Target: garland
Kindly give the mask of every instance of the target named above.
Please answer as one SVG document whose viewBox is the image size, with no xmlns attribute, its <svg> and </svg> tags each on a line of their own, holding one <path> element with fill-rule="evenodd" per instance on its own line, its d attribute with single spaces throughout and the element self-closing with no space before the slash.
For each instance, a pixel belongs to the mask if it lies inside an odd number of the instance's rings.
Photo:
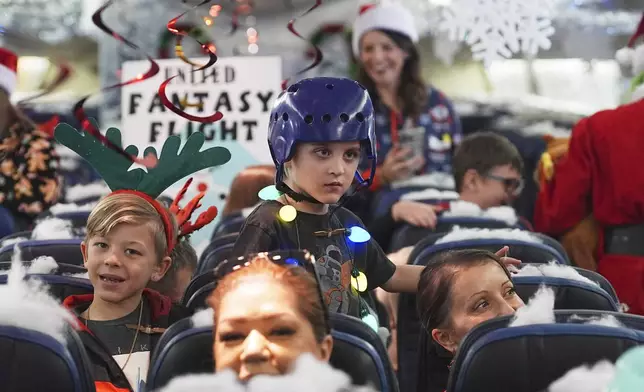
<svg viewBox="0 0 644 392">
<path fill-rule="evenodd" d="M 157 57 L 160 59 L 166 59 L 171 58 L 171 55 L 174 51 L 174 41 L 176 41 L 177 36 L 167 29 L 164 29 L 159 40 Z M 214 46 L 214 44 L 210 38 L 208 32 L 204 29 L 191 23 L 187 23 L 177 27 L 188 32 L 189 36 L 202 43 L 206 44 L 207 47 Z M 202 49 L 202 54 L 207 54 L 209 53 L 207 49 Z"/>
<path fill-rule="evenodd" d="M 312 45 L 318 47 L 326 41 L 330 37 L 336 34 L 343 34 L 347 49 L 347 53 L 350 58 L 349 75 L 346 75 L 350 78 L 355 79 L 357 75 L 358 66 L 351 52 L 351 42 L 352 30 L 343 24 L 335 23 L 328 24 L 324 24 L 314 32 L 309 41 Z M 311 48 L 312 49 L 307 50 L 307 57 L 313 58 L 315 55 L 315 50 Z"/>
</svg>

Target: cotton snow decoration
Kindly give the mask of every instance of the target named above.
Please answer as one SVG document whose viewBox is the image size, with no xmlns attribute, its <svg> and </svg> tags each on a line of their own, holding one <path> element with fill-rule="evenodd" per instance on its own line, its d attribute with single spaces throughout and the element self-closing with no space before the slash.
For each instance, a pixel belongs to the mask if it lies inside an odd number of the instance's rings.
<svg viewBox="0 0 644 392">
<path fill-rule="evenodd" d="M 542 285 L 535 294 L 524 307 L 519 308 L 515 313 L 514 317 L 509 326 L 512 327 L 536 324 L 546 324 L 555 322 L 554 311 L 555 294 L 552 289 Z"/>
<path fill-rule="evenodd" d="M 42 256 L 33 260 L 27 270 L 27 274 L 50 274 L 54 272 L 58 269 L 58 265 L 54 258 L 49 256 Z"/>
<path fill-rule="evenodd" d="M 411 192 L 404 194 L 401 198 L 401 200 L 454 200 L 458 199 L 459 195 L 457 192 L 451 191 L 446 191 L 430 188 L 420 191 Z"/>
<path fill-rule="evenodd" d="M 517 276 L 545 276 L 570 279 L 590 284 L 597 287 L 601 287 L 598 283 L 581 275 L 577 270 L 570 266 L 559 264 L 553 261 L 547 264 L 528 264 L 524 266 L 518 271 Z"/>
<path fill-rule="evenodd" d="M 88 272 L 82 272 L 84 273 L 67 274 L 63 274 L 63 276 L 66 276 L 74 278 L 83 279 L 89 279 Z"/>
<path fill-rule="evenodd" d="M 569 319 L 570 322 L 576 322 L 583 321 L 583 324 L 595 325 L 608 327 L 619 328 L 626 328 L 615 316 L 608 314 L 597 317 L 581 317 L 577 315 L 572 315 Z"/>
<path fill-rule="evenodd" d="M 206 308 L 195 313 L 191 318 L 192 323 L 194 328 L 207 327 L 212 327 L 214 320 L 214 310 L 211 308 Z"/>
<path fill-rule="evenodd" d="M 173 379 L 164 387 L 154 392 L 183 392 L 187 391 L 194 392 L 212 392 L 216 391 L 229 392 L 246 392 L 246 387 L 239 382 L 235 373 L 231 370 L 224 370 L 214 374 L 210 373 L 202 374 L 192 374 L 180 376 Z"/>
<path fill-rule="evenodd" d="M 606 391 L 608 386 L 615 376 L 616 372 L 615 366 L 610 362 L 606 360 L 602 360 L 594 365 L 590 366 L 586 364 L 571 370 L 550 385 L 547 392 L 602 392 Z"/>
<path fill-rule="evenodd" d="M 286 392 L 375 392 L 375 390 L 369 387 L 352 386 L 350 377 L 341 371 L 333 368 L 328 364 L 315 359 L 312 355 L 307 353 L 302 355 L 297 359 L 291 372 L 281 376 L 269 375 L 257 375 L 244 384 L 239 382 L 236 375 L 232 371 L 227 370 L 213 374 L 190 375 L 178 377 L 170 381 L 168 385 L 156 392 L 211 392 L 215 391 L 236 392 L 272 392 L 277 391 Z"/>
<path fill-rule="evenodd" d="M 109 187 L 102 181 L 89 184 L 83 184 L 72 186 L 68 188 L 65 194 L 65 198 L 67 202 L 73 203 L 77 201 L 89 198 L 94 198 L 98 199 L 109 194 L 111 191 Z"/>
<path fill-rule="evenodd" d="M 494 207 L 487 209 L 482 209 L 476 204 L 460 200 L 450 202 L 450 208 L 443 213 L 442 216 L 447 217 L 475 217 L 492 219 L 504 222 L 509 225 L 516 225 L 518 221 L 518 217 L 513 208 L 508 206 Z"/>
<path fill-rule="evenodd" d="M 6 285 L 0 285 L 0 324 L 33 330 L 48 335 L 65 345 L 65 328 L 69 325 L 76 325 L 76 317 L 66 309 L 54 298 L 47 292 L 47 287 L 38 280 L 34 279 L 25 280 L 26 270 L 19 262 L 14 261 L 8 275 Z"/>
<path fill-rule="evenodd" d="M 58 218 L 47 218 L 37 224 L 32 232 L 31 238 L 35 240 L 67 239 L 73 239 L 78 237 L 73 233 L 71 221 Z"/>
<path fill-rule="evenodd" d="M 530 232 L 518 229 L 490 229 L 468 228 L 460 228 L 459 226 L 455 226 L 451 231 L 436 241 L 435 244 L 454 242 L 473 239 L 489 239 L 512 240 L 516 240 L 531 243 L 542 243 L 542 240 Z"/>
<path fill-rule="evenodd" d="M 281 377 L 265 376 L 258 376 L 254 377 L 248 382 L 247 391 L 252 392 L 272 392 L 276 391 L 289 392 L 325 392 L 356 391 L 369 392 L 374 391 L 373 388 L 352 386 L 350 377 L 343 372 L 333 368 L 328 364 L 315 359 L 311 354 L 302 354 L 295 363 L 294 368 L 291 372 Z"/>
<path fill-rule="evenodd" d="M 54 215 L 71 212 L 91 212 L 94 207 L 96 206 L 97 202 L 91 202 L 80 205 L 73 203 L 66 204 L 64 203 L 58 203 L 51 206 L 49 211 Z"/>
</svg>

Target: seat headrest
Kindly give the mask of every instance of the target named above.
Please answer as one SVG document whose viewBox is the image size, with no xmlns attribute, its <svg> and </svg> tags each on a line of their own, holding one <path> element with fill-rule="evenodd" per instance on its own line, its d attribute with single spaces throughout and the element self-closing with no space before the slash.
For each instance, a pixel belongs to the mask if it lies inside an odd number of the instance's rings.
<svg viewBox="0 0 644 392">
<path fill-rule="evenodd" d="M 213 236 L 210 243 L 208 245 L 203 251 L 199 259 L 199 263 L 211 252 L 217 248 L 223 245 L 230 244 L 234 244 L 238 237 L 239 233 L 233 233 L 220 236 Z"/>
<path fill-rule="evenodd" d="M 334 346 L 330 362 L 332 366 L 345 372 L 351 377 L 353 384 L 358 385 L 373 384 L 379 391 L 398 392 L 395 375 L 388 360 L 387 353 L 378 335 L 358 319 L 346 320 L 350 316 L 331 314 L 331 320 L 333 328 Z M 184 374 L 212 372 L 215 367 L 212 355 L 213 340 L 211 327 L 193 327 L 192 319 L 184 319 L 171 326 L 160 339 L 150 364 L 147 380 L 147 387 L 152 390 L 159 388 L 167 384 L 171 378 Z"/>
<path fill-rule="evenodd" d="M 62 392 L 95 392 L 94 383 L 92 379 L 89 360 L 81 342 L 75 332 L 70 329 L 66 334 L 67 344 L 63 344 L 51 336 L 39 332 L 12 326 L 0 325 L 0 350 L 3 354 L 0 359 L 0 378 L 3 392 L 39 392 L 43 391 Z"/>
<path fill-rule="evenodd" d="M 612 298 L 610 294 L 597 285 L 581 281 L 565 278 L 546 276 L 513 276 L 512 280 L 517 293 L 525 303 L 538 291 L 541 284 L 553 289 L 555 296 L 555 309 L 581 309 L 607 311 L 619 311 L 618 303 Z"/>
<path fill-rule="evenodd" d="M 50 215 L 60 219 L 67 220 L 71 222 L 73 228 L 86 228 L 88 218 L 91 212 L 90 210 L 84 210 L 80 211 L 64 211 L 52 214 Z"/>
<path fill-rule="evenodd" d="M 75 265 L 83 265 L 83 257 L 80 249 L 81 239 L 66 239 L 64 240 L 29 240 L 21 242 L 18 245 L 21 251 L 21 259 L 26 261 L 33 260 L 42 256 L 48 256 L 52 257 L 58 262 Z M 0 249 L 0 261 L 11 261 L 16 244 L 11 244 Z"/>
<path fill-rule="evenodd" d="M 551 383 L 563 375 L 570 369 L 586 363 L 594 363 L 603 359 L 614 361 L 628 349 L 644 342 L 644 332 L 630 329 L 586 324 L 538 324 L 515 327 L 493 329 L 490 325 L 483 325 L 470 332 L 462 342 L 452 367 L 447 390 L 451 392 L 487 391 L 504 392 L 532 392 L 546 389 Z M 499 358 L 507 358 L 500 367 Z M 481 327 L 483 331 L 474 331 Z"/>
<path fill-rule="evenodd" d="M 392 236 L 391 247 L 393 252 L 394 251 L 407 246 L 413 246 L 417 244 L 428 236 L 438 233 L 445 233 L 449 232 L 456 226 L 464 228 L 481 228 L 494 229 L 515 228 L 515 226 L 509 225 L 503 221 L 488 218 L 476 217 L 439 217 L 435 228 L 431 229 L 405 224 L 396 230 Z"/>
<path fill-rule="evenodd" d="M 92 294 L 94 290 L 91 282 L 87 279 L 70 276 L 66 276 L 47 274 L 27 274 L 24 279 L 38 279 L 47 285 L 50 294 L 61 302 L 70 295 L 75 295 Z M 0 285 L 7 284 L 8 275 L 0 275 Z"/>
<path fill-rule="evenodd" d="M 192 278 L 192 279 L 186 288 L 183 295 L 181 302 L 182 305 L 187 307 L 191 299 L 196 292 L 203 287 L 210 283 L 215 282 L 216 278 L 214 273 L 211 271 L 206 271 L 206 272 L 199 274 Z"/>
<path fill-rule="evenodd" d="M 217 236 L 217 237 L 234 233 L 239 232 L 244 224 L 246 217 L 240 214 L 237 215 L 227 216 L 218 224 L 213 233 L 213 236 Z"/>
<path fill-rule="evenodd" d="M 555 248 L 548 244 L 543 243 L 527 242 L 519 240 L 495 239 L 471 239 L 466 240 L 436 244 L 427 247 L 420 251 L 414 260 L 414 264 L 424 265 L 429 258 L 438 253 L 449 250 L 464 249 L 483 249 L 495 252 L 505 246 L 509 246 L 510 250 L 510 256 L 528 263 L 547 263 L 553 261 L 562 264 L 571 264 L 566 254 L 562 254 Z"/>
<path fill-rule="evenodd" d="M 197 267 L 196 273 L 200 274 L 214 269 L 223 261 L 227 259 L 230 255 L 234 247 L 234 243 L 228 243 L 220 246 L 206 254 Z"/>
</svg>

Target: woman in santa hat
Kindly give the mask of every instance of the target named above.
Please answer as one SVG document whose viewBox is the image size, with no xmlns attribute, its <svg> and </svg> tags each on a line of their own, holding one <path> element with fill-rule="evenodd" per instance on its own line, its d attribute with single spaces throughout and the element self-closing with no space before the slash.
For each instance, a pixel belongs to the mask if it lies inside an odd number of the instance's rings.
<svg viewBox="0 0 644 392">
<path fill-rule="evenodd" d="M 370 92 L 376 111 L 376 133 L 378 144 L 378 167 L 374 184 L 372 189 L 419 174 L 442 172 L 451 180 L 451 159 L 455 146 L 461 139 L 461 125 L 450 101 L 437 89 L 427 86 L 421 75 L 421 64 L 416 44 L 419 39 L 412 14 L 400 4 L 381 0 L 379 3 L 367 4 L 361 7 L 352 29 L 352 51 L 358 62 L 358 79 Z"/>
<path fill-rule="evenodd" d="M 0 204 L 12 213 L 17 229 L 22 230 L 28 229 L 37 215 L 46 210 L 57 200 L 59 193 L 59 182 L 57 174 L 58 159 L 55 154 L 49 135 L 36 129 L 36 125 L 11 103 L 10 97 L 17 84 L 17 70 L 18 58 L 16 54 L 4 48 L 0 49 Z"/>
<path fill-rule="evenodd" d="M 591 213 L 599 228 L 599 245 L 596 251 L 597 271 L 606 277 L 614 287 L 621 302 L 625 304 L 631 313 L 644 315 L 644 222 L 644 171 L 640 170 L 644 149 L 644 48 L 644 13 L 638 29 L 630 41 L 628 48 L 618 53 L 618 60 L 630 60 L 635 76 L 632 91 L 632 102 L 611 110 L 604 110 L 580 121 L 573 130 L 567 154 L 554 164 L 554 174 L 542 182 L 535 209 L 534 225 L 536 230 L 554 236 L 566 235 Z"/>
</svg>

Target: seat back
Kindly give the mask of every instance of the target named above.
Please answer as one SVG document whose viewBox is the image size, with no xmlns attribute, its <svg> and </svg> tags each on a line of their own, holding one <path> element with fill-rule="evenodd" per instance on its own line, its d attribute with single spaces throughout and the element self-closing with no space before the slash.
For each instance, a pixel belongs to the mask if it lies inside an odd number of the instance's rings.
<svg viewBox="0 0 644 392">
<path fill-rule="evenodd" d="M 213 231 L 211 238 L 213 240 L 217 238 L 228 234 L 240 232 L 245 222 L 246 217 L 245 217 L 240 213 L 238 214 L 230 215 L 223 218 L 217 225 Z"/>
<path fill-rule="evenodd" d="M 398 392 L 396 380 L 384 346 L 376 333 L 359 320 L 346 315 L 332 314 L 331 318 L 334 347 L 330 362 L 332 366 L 345 372 L 351 377 L 354 384 L 359 385 L 372 384 L 378 391 L 389 392 Z M 173 377 L 194 373 L 210 373 L 215 368 L 212 353 L 213 340 L 211 327 L 202 327 L 194 328 L 190 319 L 184 319 L 171 326 L 161 337 L 151 360 L 147 380 L 147 387 L 152 390 L 165 386 Z"/>
<path fill-rule="evenodd" d="M 408 246 L 414 246 L 426 237 L 436 233 L 445 233 L 449 232 L 456 226 L 464 228 L 483 228 L 492 229 L 515 228 L 506 222 L 494 219 L 478 217 L 439 217 L 435 229 L 430 229 L 409 225 L 407 224 L 403 225 L 396 230 L 392 236 L 391 251 L 395 251 Z"/>
<path fill-rule="evenodd" d="M 588 283 L 570 279 L 542 276 L 514 276 L 512 279 L 518 294 L 526 304 L 542 284 L 552 288 L 555 293 L 555 309 L 577 309 L 607 311 L 615 311 L 619 309 L 617 299 L 600 287 Z M 424 332 L 417 314 L 416 294 L 402 293 L 399 298 L 397 326 L 398 332 L 399 379 L 402 390 L 410 390 L 415 391 L 418 374 L 418 344 L 420 337 Z"/>
<path fill-rule="evenodd" d="M 515 276 L 512 280 L 518 295 L 526 302 L 536 293 L 541 285 L 552 288 L 555 294 L 555 309 L 580 309 L 606 311 L 619 311 L 618 304 L 611 295 L 600 287 L 586 282 L 571 279 L 547 276 Z"/>
<path fill-rule="evenodd" d="M 28 329 L 5 325 L 0 325 L 0 377 L 3 392 L 95 392 L 95 387 L 92 379 L 90 362 L 80 339 L 75 332 L 70 329 L 67 333 L 67 340 L 65 344 L 48 335 Z"/>
<path fill-rule="evenodd" d="M 31 230 L 27 230 L 29 231 L 24 231 L 14 232 L 1 238 L 0 241 L 0 247 L 6 241 L 18 238 L 29 239 L 31 238 L 32 232 Z"/>
<path fill-rule="evenodd" d="M 57 263 L 57 269 L 49 274 L 54 275 L 64 275 L 68 276 L 71 275 L 75 275 L 86 274 L 87 270 L 82 266 L 68 264 L 62 263 Z M 0 275 L 4 271 L 10 270 L 13 262 L 0 262 Z M 22 264 L 25 268 L 29 269 L 32 263 L 30 262 L 23 262 Z"/>
<path fill-rule="evenodd" d="M 461 247 L 464 242 L 467 245 L 486 246 L 486 249 L 491 249 L 495 251 L 499 249 L 510 241 L 515 244 L 510 250 L 510 255 L 521 260 L 525 263 L 542 263 L 551 261 L 553 259 L 547 259 L 553 254 L 559 255 L 562 260 L 566 260 L 565 264 L 570 264 L 569 258 L 565 250 L 561 244 L 552 238 L 542 234 L 523 230 L 493 229 L 482 230 L 465 228 L 463 229 L 456 229 L 448 233 L 436 233 L 428 235 L 416 244 L 409 258 L 412 262 L 417 259 L 422 252 L 434 245 L 448 241 L 450 244 L 457 243 L 455 247 Z M 540 243 L 547 247 L 545 252 L 535 247 L 530 246 L 530 243 Z M 484 240 L 490 241 L 485 243 L 465 241 L 479 241 Z M 455 241 L 449 241 L 451 237 Z M 498 246 L 495 250 L 492 246 Z"/>
<path fill-rule="evenodd" d="M 48 256 L 52 257 L 58 262 L 75 265 L 83 265 L 83 257 L 80 249 L 81 239 L 67 239 L 63 240 L 31 240 L 20 242 L 18 245 L 22 254 L 21 260 L 32 260 L 42 256 Z M 0 261 L 10 261 L 14 253 L 15 244 L 11 244 L 0 249 Z"/>
<path fill-rule="evenodd" d="M 87 221 L 91 211 L 69 211 L 67 212 L 63 212 L 53 215 L 57 218 L 70 221 L 72 223 L 72 227 L 76 229 L 79 228 L 85 228 L 87 224 Z"/>
<path fill-rule="evenodd" d="M 190 301 L 197 292 L 203 287 L 211 283 L 215 282 L 216 279 L 213 271 L 207 271 L 195 276 L 190 282 L 186 288 L 181 303 L 184 306 L 189 307 Z M 194 309 L 199 309 L 198 307 Z"/>
<path fill-rule="evenodd" d="M 636 329 L 598 325 L 571 323 L 541 324 L 512 327 L 506 327 L 510 319 L 506 318 L 491 320 L 476 327 L 463 339 L 451 370 L 447 391 L 452 392 L 463 392 L 487 390 L 498 392 L 529 392 L 545 390 L 554 381 L 573 368 L 602 360 L 616 361 L 618 357 L 630 348 L 644 343 L 644 332 Z M 498 358 L 511 358 L 500 366 Z"/>
<path fill-rule="evenodd" d="M 213 251 L 221 246 L 229 244 L 234 244 L 238 237 L 238 233 L 232 233 L 226 235 L 220 236 L 211 240 L 211 241 L 201 254 L 199 258 L 198 264 L 201 264 L 204 259 Z"/>
<path fill-rule="evenodd" d="M 203 260 L 199 263 L 195 272 L 197 274 L 201 274 L 207 271 L 212 270 L 218 266 L 221 262 L 227 259 L 230 255 L 234 247 L 234 243 L 228 243 L 217 248 L 207 254 Z"/>
<path fill-rule="evenodd" d="M 555 261 L 559 264 L 569 265 L 570 261 L 565 253 L 561 254 L 558 250 L 550 245 L 543 243 L 537 243 L 510 239 L 485 238 L 481 239 L 473 239 L 435 244 L 418 251 L 412 262 L 417 264 L 424 265 L 426 261 L 436 254 L 449 250 L 468 249 L 482 249 L 495 252 L 507 245 L 510 249 L 510 256 L 528 263 L 542 264 Z"/>
<path fill-rule="evenodd" d="M 78 278 L 70 276 L 66 276 L 43 274 L 30 274 L 25 277 L 39 279 L 48 286 L 50 294 L 61 302 L 67 297 L 71 295 L 93 294 L 93 287 L 91 283 L 88 279 Z M 7 283 L 8 275 L 0 275 L 0 285 Z"/>
</svg>

